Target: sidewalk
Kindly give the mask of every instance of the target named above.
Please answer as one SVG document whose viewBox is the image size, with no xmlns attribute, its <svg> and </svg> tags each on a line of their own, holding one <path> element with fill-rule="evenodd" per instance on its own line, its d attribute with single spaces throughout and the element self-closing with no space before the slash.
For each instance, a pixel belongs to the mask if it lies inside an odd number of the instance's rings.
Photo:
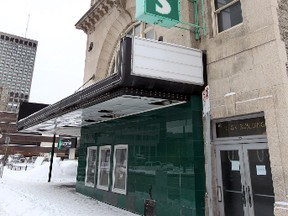
<svg viewBox="0 0 288 216">
<path fill-rule="evenodd" d="M 2 179 L 0 179 L 0 216 L 68 216 L 105 216 L 136 216 L 135 214 L 116 208 L 80 194 L 75 192 L 75 182 L 68 182 L 64 180 L 58 179 L 57 182 L 53 182 L 53 174 L 51 183 L 42 180 L 38 182 L 34 179 L 24 178 L 24 175 L 30 171 L 18 171 L 10 170 L 5 168 Z"/>
</svg>

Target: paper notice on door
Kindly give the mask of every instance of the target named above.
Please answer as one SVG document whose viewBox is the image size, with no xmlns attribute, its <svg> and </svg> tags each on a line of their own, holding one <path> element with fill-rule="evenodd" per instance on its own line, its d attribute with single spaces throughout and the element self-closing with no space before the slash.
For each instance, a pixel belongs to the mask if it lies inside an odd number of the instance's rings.
<svg viewBox="0 0 288 216">
<path fill-rule="evenodd" d="M 240 171 L 240 162 L 239 161 L 231 160 L 231 167 L 232 171 Z"/>
<path fill-rule="evenodd" d="M 256 172 L 258 176 L 262 176 L 260 175 L 265 176 L 266 174 L 266 166 L 264 165 L 256 165 Z"/>
</svg>

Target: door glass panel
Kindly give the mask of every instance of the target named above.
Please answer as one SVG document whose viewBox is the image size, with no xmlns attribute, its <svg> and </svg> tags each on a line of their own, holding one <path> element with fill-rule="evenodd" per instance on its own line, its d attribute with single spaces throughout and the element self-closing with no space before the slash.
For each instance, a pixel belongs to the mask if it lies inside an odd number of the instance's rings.
<svg viewBox="0 0 288 216">
<path fill-rule="evenodd" d="M 110 163 L 111 147 L 109 146 L 101 146 L 100 149 L 99 163 L 98 174 L 98 178 L 97 187 L 104 190 L 108 190 L 109 189 L 109 185 L 110 177 L 109 179 L 110 173 Z"/>
<path fill-rule="evenodd" d="M 222 151 L 220 152 L 222 171 L 223 194 L 224 198 L 224 207 L 225 215 L 228 216 L 244 216 L 244 213 L 242 201 L 242 189 L 240 169 L 239 151 L 237 150 L 233 150 L 229 151 Z"/>
<path fill-rule="evenodd" d="M 268 149 L 258 149 L 256 150 L 248 150 L 250 173 L 251 182 L 253 194 L 254 208 L 255 216 L 273 216 L 274 196 L 272 177 L 270 165 L 269 154 Z"/>
<path fill-rule="evenodd" d="M 86 174 L 85 185 L 94 187 L 95 181 L 96 164 L 97 156 L 97 147 L 88 147 L 87 150 L 87 155 Z"/>
<path fill-rule="evenodd" d="M 117 192 L 124 194 L 126 194 L 127 174 L 127 160 L 128 146 L 126 145 L 119 145 L 115 146 L 114 154 L 114 158 L 113 181 L 113 186 L 112 191 Z"/>
</svg>

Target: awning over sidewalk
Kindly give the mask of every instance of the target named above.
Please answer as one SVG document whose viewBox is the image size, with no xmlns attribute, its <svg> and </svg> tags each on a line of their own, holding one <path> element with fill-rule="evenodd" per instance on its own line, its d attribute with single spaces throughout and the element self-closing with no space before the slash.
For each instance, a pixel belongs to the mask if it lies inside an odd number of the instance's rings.
<svg viewBox="0 0 288 216">
<path fill-rule="evenodd" d="M 192 94 L 201 94 L 204 84 L 203 61 L 203 55 L 201 51 L 189 48 L 146 39 L 125 37 L 121 41 L 120 49 L 118 53 L 117 72 L 104 79 L 99 81 L 88 87 L 65 98 L 57 103 L 50 105 L 35 113 L 25 118 L 18 121 L 17 126 L 18 130 L 28 132 L 55 133 L 65 135 L 78 135 L 81 127 L 87 125 L 148 111 L 187 102 Z"/>
</svg>

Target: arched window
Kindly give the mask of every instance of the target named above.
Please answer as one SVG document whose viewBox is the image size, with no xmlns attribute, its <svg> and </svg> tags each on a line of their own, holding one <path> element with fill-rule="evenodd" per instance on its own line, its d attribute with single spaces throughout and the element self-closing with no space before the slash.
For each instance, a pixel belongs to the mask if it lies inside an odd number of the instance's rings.
<svg viewBox="0 0 288 216">
<path fill-rule="evenodd" d="M 141 22 L 138 22 L 129 27 L 124 34 L 124 35 L 128 35 L 141 37 L 151 39 L 156 39 L 156 34 L 154 30 L 154 25 Z"/>
<path fill-rule="evenodd" d="M 145 38 L 150 39 L 156 39 L 156 34 L 153 26 L 154 25 L 141 22 L 136 22 L 138 23 L 135 23 L 128 28 L 127 28 L 122 35 L 126 36 L 127 35 Z M 113 55 L 110 62 L 110 65 L 106 74 L 106 77 L 116 73 L 118 72 L 118 66 L 120 62 L 119 56 L 120 50 L 120 42 L 118 42 Z"/>
</svg>

